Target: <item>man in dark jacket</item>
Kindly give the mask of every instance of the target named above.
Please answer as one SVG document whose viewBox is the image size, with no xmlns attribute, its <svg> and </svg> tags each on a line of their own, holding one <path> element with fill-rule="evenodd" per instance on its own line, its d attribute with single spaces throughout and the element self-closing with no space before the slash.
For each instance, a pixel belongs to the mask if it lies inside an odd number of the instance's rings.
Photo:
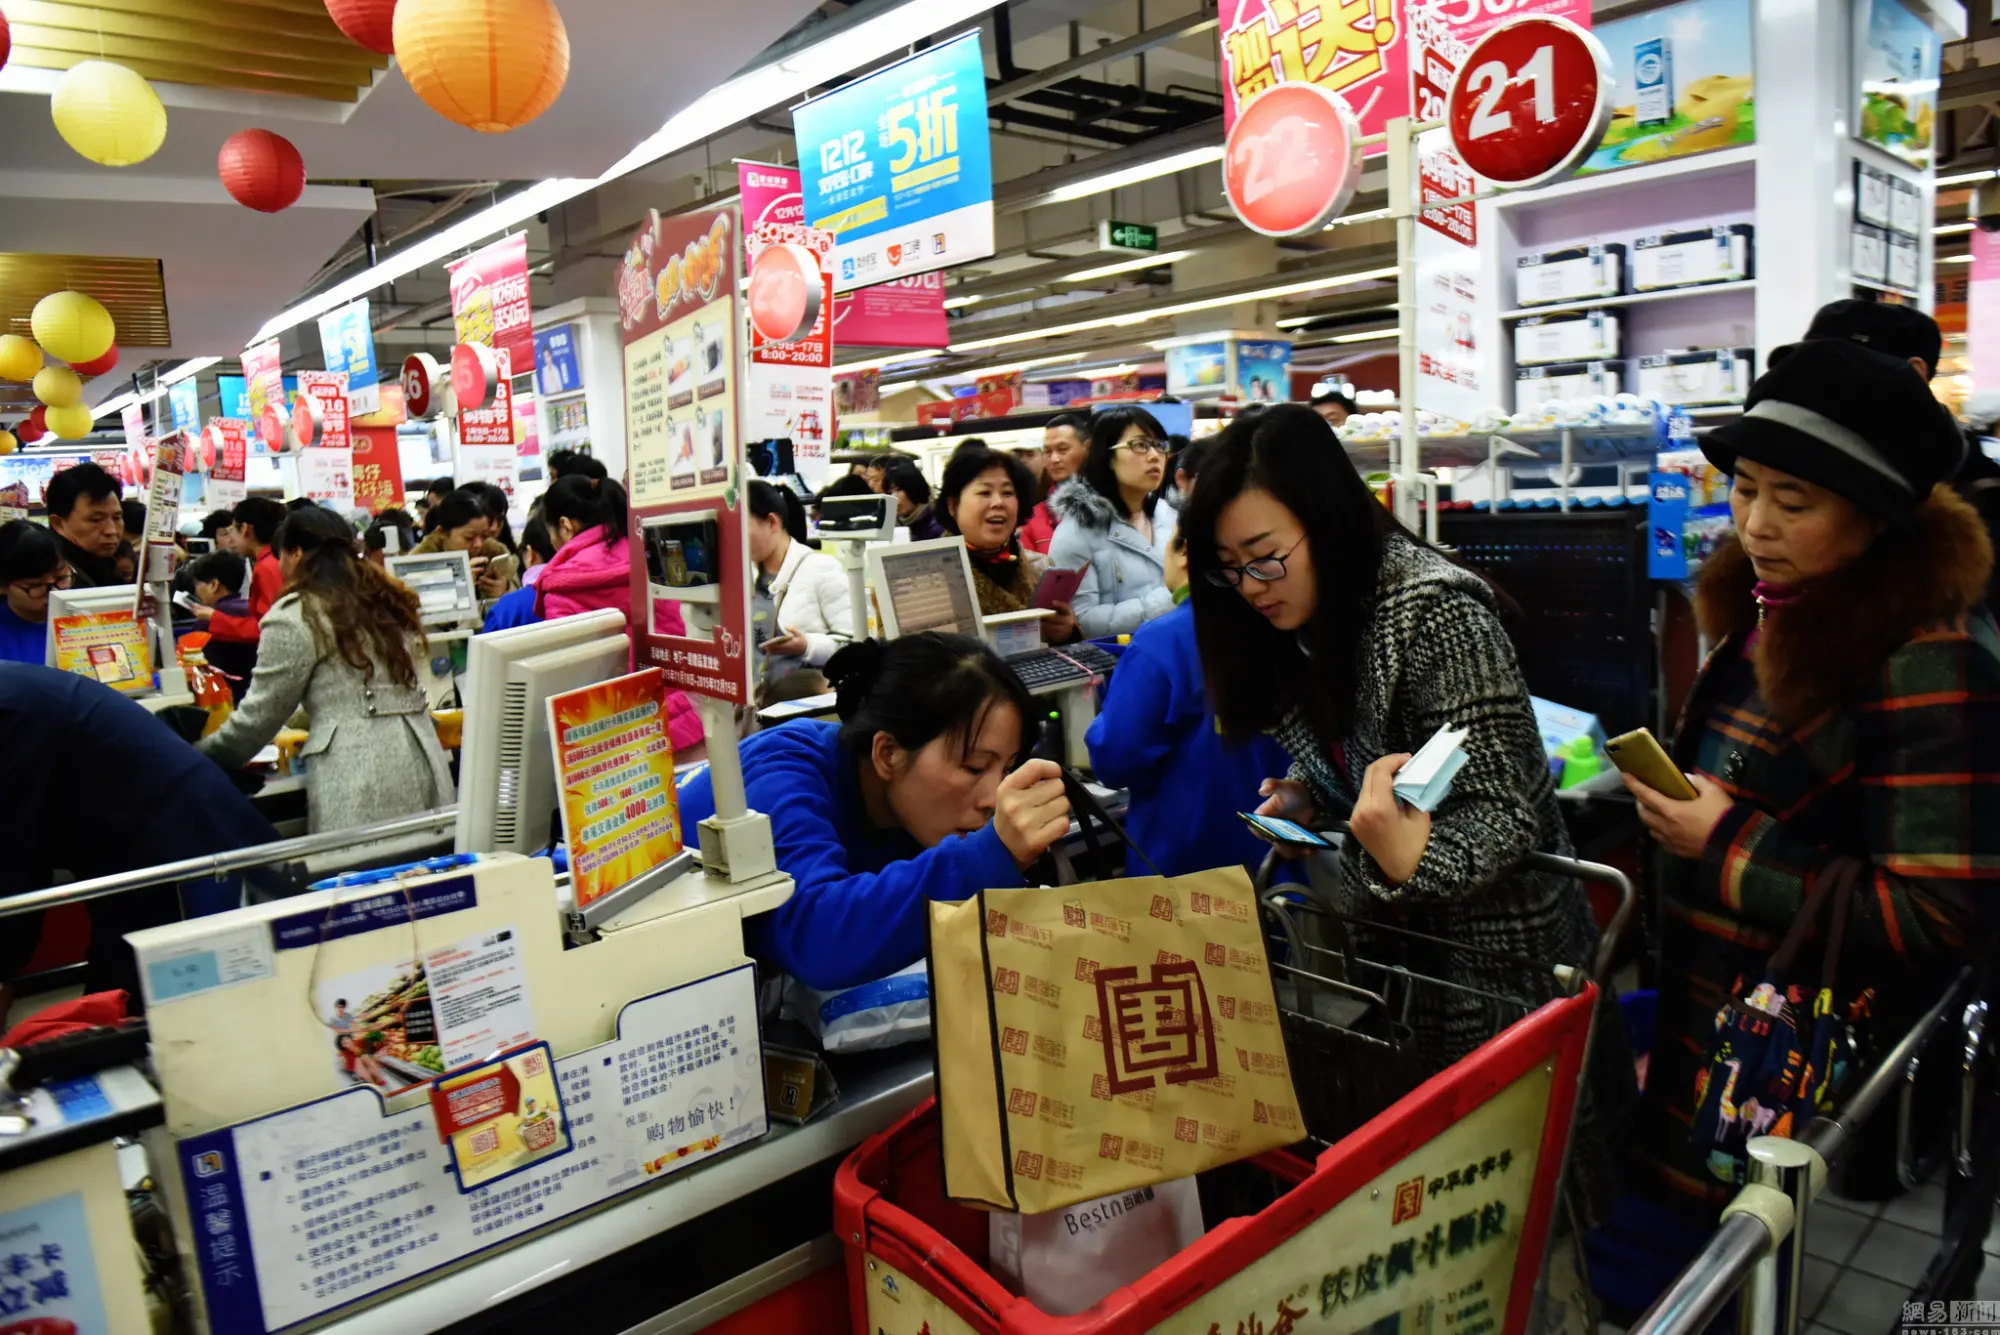
<svg viewBox="0 0 2000 1335">
<path fill-rule="evenodd" d="M 120 483 L 97 463 L 83 463 L 54 474 L 43 495 L 50 527 L 74 573 L 74 587 L 105 587 L 119 584 L 113 559 L 125 535 Z"/>
<path fill-rule="evenodd" d="M 275 841 L 280 835 L 218 768 L 142 707 L 90 678 L 33 665 L 0 662 L 0 749 L 18 778 L 0 807 L 0 897 L 48 887 L 59 871 L 84 879 Z M 85 978 L 86 991 L 125 988 L 139 1007 L 137 966 L 122 935 L 182 917 L 172 886 L 89 900 L 92 937 Z M 11 918 L 0 931 L 0 985 L 24 965 L 40 936 L 29 918 Z"/>
</svg>

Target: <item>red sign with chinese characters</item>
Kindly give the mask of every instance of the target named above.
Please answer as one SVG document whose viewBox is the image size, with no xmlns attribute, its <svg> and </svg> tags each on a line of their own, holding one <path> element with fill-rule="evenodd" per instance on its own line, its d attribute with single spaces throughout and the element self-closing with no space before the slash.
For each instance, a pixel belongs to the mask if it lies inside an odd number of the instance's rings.
<svg viewBox="0 0 2000 1335">
<path fill-rule="evenodd" d="M 932 271 L 843 293 L 835 298 L 835 339 L 840 347 L 943 347 L 949 340 L 944 303 L 943 271 Z"/>
<path fill-rule="evenodd" d="M 301 397 L 310 396 L 318 402 L 320 409 L 316 438 L 306 443 L 317 447 L 344 449 L 350 448 L 350 408 L 347 390 L 347 372 L 301 371 L 298 378 Z"/>
<path fill-rule="evenodd" d="M 386 509 L 403 505 L 404 490 L 396 432 L 393 427 L 353 427 L 353 488 L 355 506 L 375 515 Z"/>
<path fill-rule="evenodd" d="M 1277 86 L 1259 95 L 1236 119 L 1228 135 L 1223 164 L 1224 187 L 1232 208 L 1246 225 L 1267 236 L 1290 236 L 1316 231 L 1348 204 L 1360 180 L 1362 160 L 1358 122 L 1342 97 L 1319 86 L 1303 83 Z"/>
<path fill-rule="evenodd" d="M 1608 55 L 1599 39 L 1565 18 L 1530 14 L 1504 23 L 1482 36 L 1455 73 L 1446 96 L 1445 118 L 1453 147 L 1470 170 L 1501 188 L 1524 188 L 1544 184 L 1569 173 L 1597 147 L 1608 128 L 1611 110 L 1612 71 Z"/>
<path fill-rule="evenodd" d="M 487 407 L 461 412 L 459 417 L 460 439 L 464 445 L 500 445 L 513 446 L 516 442 L 511 376 L 511 355 L 504 349 L 496 353 L 499 363 L 499 374 L 489 389 Z"/>
<path fill-rule="evenodd" d="M 499 352 L 511 353 L 519 366 L 528 367 L 534 364 L 533 333 L 525 233 L 517 233 L 492 244 L 450 266 L 450 290 L 457 343 L 480 343 Z"/>
<path fill-rule="evenodd" d="M 1230 130 L 1257 95 L 1282 84 L 1310 84 L 1347 98 L 1365 134 L 1381 133 L 1390 119 L 1407 114 L 1410 100 L 1408 46 L 1398 0 L 1221 0 L 1219 19 L 1225 130 Z"/>
</svg>

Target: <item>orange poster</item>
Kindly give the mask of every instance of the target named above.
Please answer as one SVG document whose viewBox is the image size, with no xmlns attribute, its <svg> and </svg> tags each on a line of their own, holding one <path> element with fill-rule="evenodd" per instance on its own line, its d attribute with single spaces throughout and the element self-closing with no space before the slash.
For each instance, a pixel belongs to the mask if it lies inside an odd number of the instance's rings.
<svg viewBox="0 0 2000 1335">
<path fill-rule="evenodd" d="M 661 698 L 663 675 L 659 668 L 651 668 L 549 698 L 550 728 L 576 907 L 583 908 L 677 855 L 683 847 L 667 721 Z"/>
<path fill-rule="evenodd" d="M 152 689 L 153 679 L 147 624 L 137 620 L 130 609 L 55 618 L 52 623 L 59 669 L 91 677 L 126 694 L 144 694 Z"/>
</svg>

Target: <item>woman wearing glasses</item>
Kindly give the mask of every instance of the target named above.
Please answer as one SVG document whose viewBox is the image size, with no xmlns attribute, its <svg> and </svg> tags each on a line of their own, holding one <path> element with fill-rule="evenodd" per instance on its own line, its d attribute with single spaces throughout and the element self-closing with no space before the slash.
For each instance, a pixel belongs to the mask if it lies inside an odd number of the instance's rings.
<svg viewBox="0 0 2000 1335">
<path fill-rule="evenodd" d="M 1091 423 L 1091 447 L 1079 475 L 1050 496 L 1049 506 L 1060 522 L 1048 551 L 1052 568 L 1088 569 L 1072 603 L 1083 636 L 1093 638 L 1124 634 L 1174 610 L 1174 599 L 1166 580 L 1166 563 L 1176 526 L 1175 510 L 1156 497 L 1166 470 L 1166 433 L 1156 419 L 1142 408 L 1120 407 L 1100 412 Z"/>
<path fill-rule="evenodd" d="M 21 519 L 0 524 L 0 583 L 4 583 L 6 598 L 0 605 L 0 660 L 42 664 L 46 655 L 46 627 L 52 589 L 68 589 L 73 574 L 49 530 Z"/>
<path fill-rule="evenodd" d="M 1488 586 L 1415 538 L 1373 496 L 1324 420 L 1308 406 L 1286 404 L 1226 429 L 1207 458 L 1182 522 L 1205 686 L 1225 738 L 1275 737 L 1292 759 L 1288 777 L 1265 779 L 1259 811 L 1320 828 L 1346 816 L 1353 832 L 1339 857 L 1339 908 L 1350 916 L 1380 919 L 1454 942 L 1553 963 L 1586 964 L 1597 936 L 1579 883 L 1519 866 L 1529 852 L 1568 853 L 1569 845 L 1529 696 Z M 1429 989 L 1412 1020 L 1424 1058 L 1436 1070 L 1493 1036 L 1487 1008 L 1475 998 Z M 1400 804 L 1390 789 L 1394 774 L 1433 734 L 1448 724 L 1466 728 L 1465 762 L 1435 815 Z M 1417 971 L 1505 991 L 1514 986 L 1479 957 L 1444 951 L 1448 958 L 1409 962 Z"/>
</svg>

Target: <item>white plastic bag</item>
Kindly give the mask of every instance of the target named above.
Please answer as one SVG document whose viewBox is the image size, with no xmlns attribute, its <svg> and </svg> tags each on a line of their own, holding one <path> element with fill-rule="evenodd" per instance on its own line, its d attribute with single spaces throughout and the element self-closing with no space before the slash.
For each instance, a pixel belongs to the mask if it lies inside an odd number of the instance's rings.
<svg viewBox="0 0 2000 1335">
<path fill-rule="evenodd" d="M 931 1032 L 931 1011 L 926 960 L 921 960 L 887 977 L 853 987 L 830 992 L 818 992 L 795 979 L 787 978 L 783 1007 L 785 1017 L 807 1025 L 827 1053 L 863 1051 L 928 1040 Z"/>
<path fill-rule="evenodd" d="M 989 1215 L 990 1272 L 997 1280 L 1051 1316 L 1068 1316 L 1084 1311 L 1120 1287 L 1133 1283 L 1201 1238 L 1205 1234 L 1196 1179 L 1189 1176 L 1035 1215 L 996 1213 Z"/>
</svg>

